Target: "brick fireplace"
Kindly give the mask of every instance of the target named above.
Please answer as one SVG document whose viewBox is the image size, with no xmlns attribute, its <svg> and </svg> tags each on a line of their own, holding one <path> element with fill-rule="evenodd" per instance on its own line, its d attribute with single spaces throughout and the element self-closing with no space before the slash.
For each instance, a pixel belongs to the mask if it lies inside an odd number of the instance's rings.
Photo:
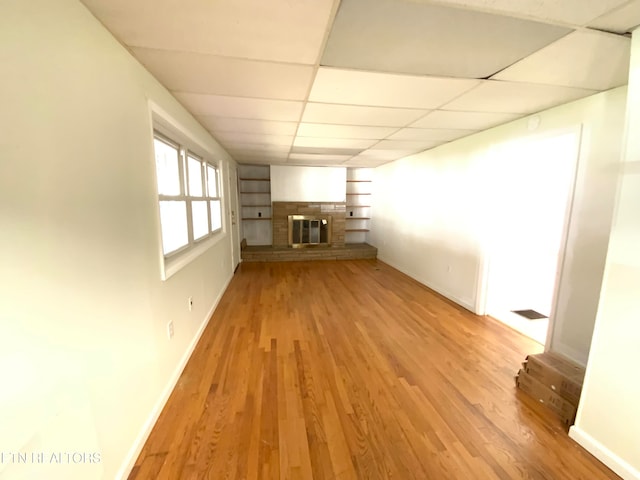
<svg viewBox="0 0 640 480">
<path fill-rule="evenodd" d="M 303 215 L 324 218 L 331 217 L 332 233 L 330 241 L 332 247 L 344 247 L 345 243 L 345 222 L 346 204 L 343 202 L 273 202 L 272 207 L 273 247 L 286 247 L 289 243 L 289 215 Z"/>
</svg>

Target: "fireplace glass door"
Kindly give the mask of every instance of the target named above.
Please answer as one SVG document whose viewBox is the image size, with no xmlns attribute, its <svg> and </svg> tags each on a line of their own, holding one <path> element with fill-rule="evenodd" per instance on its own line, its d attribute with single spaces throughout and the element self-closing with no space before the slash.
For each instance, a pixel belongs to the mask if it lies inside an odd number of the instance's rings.
<svg viewBox="0 0 640 480">
<path fill-rule="evenodd" d="M 331 232 L 331 218 L 321 218 L 299 215 L 291 215 L 289 218 L 289 242 L 290 246 L 297 247 L 319 245 L 329 245 Z"/>
</svg>

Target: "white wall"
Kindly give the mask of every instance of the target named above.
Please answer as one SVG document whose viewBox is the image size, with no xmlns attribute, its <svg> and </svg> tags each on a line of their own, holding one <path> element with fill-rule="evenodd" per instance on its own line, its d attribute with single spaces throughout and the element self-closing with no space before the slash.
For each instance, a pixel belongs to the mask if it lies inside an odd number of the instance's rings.
<svg viewBox="0 0 640 480">
<path fill-rule="evenodd" d="M 638 133 L 640 129 L 640 31 L 636 30 L 633 34 L 627 115 L 625 160 L 620 170 L 618 195 L 614 223 L 612 227 L 603 285 L 583 391 L 575 425 L 571 428 L 570 435 L 625 479 L 640 479 L 640 384 L 637 371 L 637 359 L 640 348 L 640 139 Z"/>
<path fill-rule="evenodd" d="M 5 0 L 0 8 L 0 226 L 0 364 L 3 372 L 0 389 L 0 451 L 6 454 L 0 466 L 1 478 L 51 478 L 80 479 L 113 478 L 124 473 L 174 381 L 185 356 L 231 276 L 230 235 L 225 234 L 210 249 L 165 282 L 160 281 L 158 218 L 148 98 L 189 129 L 227 168 L 229 157 L 161 85 L 125 50 L 77 0 Z M 79 463 L 51 465 L 49 455 L 55 452 L 78 452 L 92 455 Z M 11 462 L 6 452 L 46 455 L 43 464 Z M 170 319 L 175 323 L 175 338 L 168 340 L 165 327 Z M 193 312 L 187 309 L 187 296 L 194 296 Z"/>
<path fill-rule="evenodd" d="M 271 165 L 271 201 L 276 202 L 288 201 L 295 202 L 344 202 L 346 197 L 346 167 L 317 167 L 295 166 L 281 166 Z"/>
<path fill-rule="evenodd" d="M 573 183 L 580 139 L 580 130 L 562 135 L 533 138 L 526 142 L 522 139 L 506 144 L 500 152 L 499 166 L 502 184 L 491 197 L 490 241 L 487 246 L 489 251 L 489 288 L 487 294 L 487 312 L 491 314 L 522 309 L 531 309 L 550 316 L 563 230 L 567 213 L 567 205 L 573 191 Z"/>
<path fill-rule="evenodd" d="M 505 157 L 500 153 L 505 145 L 524 140 L 572 132 L 583 127 L 566 256 L 559 288 L 556 322 L 552 334 L 551 349 L 584 364 L 587 360 L 604 265 L 616 186 L 616 166 L 619 161 L 626 89 L 622 87 L 540 113 L 536 131 L 530 131 L 527 117 L 375 169 L 373 204 L 375 215 L 371 223 L 370 241 L 378 248 L 378 257 L 471 310 L 477 310 L 479 279 L 492 231 L 492 202 L 508 202 L 508 188 L 501 164 Z"/>
</svg>

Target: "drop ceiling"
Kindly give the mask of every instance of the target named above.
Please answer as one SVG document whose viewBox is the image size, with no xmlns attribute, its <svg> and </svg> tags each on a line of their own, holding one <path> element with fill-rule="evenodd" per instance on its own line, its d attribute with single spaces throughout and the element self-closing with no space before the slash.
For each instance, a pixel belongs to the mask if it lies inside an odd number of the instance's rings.
<svg viewBox="0 0 640 480">
<path fill-rule="evenodd" d="M 640 23 L 640 0 L 383 0 L 183 0 L 81 0 L 128 50 L 180 101 L 239 163 L 263 164 L 377 166 L 572 100 L 627 83 L 630 40 L 627 33 Z"/>
</svg>

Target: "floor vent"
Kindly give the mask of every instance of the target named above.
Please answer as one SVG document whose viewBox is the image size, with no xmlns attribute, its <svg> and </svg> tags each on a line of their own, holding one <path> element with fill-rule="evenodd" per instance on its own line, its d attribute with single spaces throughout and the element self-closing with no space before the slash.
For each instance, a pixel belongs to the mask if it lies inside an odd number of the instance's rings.
<svg viewBox="0 0 640 480">
<path fill-rule="evenodd" d="M 534 310 L 528 309 L 530 310 L 517 310 L 511 311 L 525 318 L 530 320 L 534 320 L 548 318 L 547 316 L 540 313 Z"/>
</svg>

